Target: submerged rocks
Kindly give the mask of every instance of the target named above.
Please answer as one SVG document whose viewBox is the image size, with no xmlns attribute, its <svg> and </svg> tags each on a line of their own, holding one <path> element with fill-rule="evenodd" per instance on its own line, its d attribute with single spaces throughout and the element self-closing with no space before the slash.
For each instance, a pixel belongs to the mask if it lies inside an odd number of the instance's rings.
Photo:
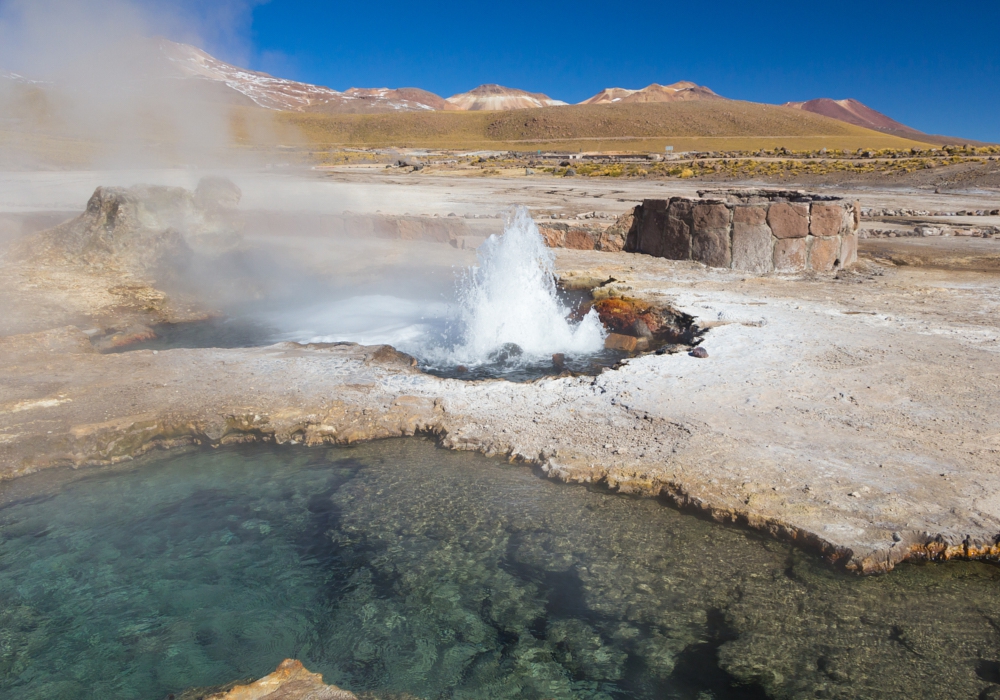
<svg viewBox="0 0 1000 700">
<path fill-rule="evenodd" d="M 277 667 L 276 671 L 252 683 L 245 685 L 238 685 L 226 692 L 221 692 L 206 696 L 205 700 L 357 700 L 357 696 L 353 693 L 341 689 L 334 685 L 325 685 L 320 674 L 309 672 L 299 660 L 286 659 Z"/>
<path fill-rule="evenodd" d="M 518 360 L 523 354 L 523 349 L 518 345 L 514 343 L 506 343 L 489 355 L 489 362 L 492 364 L 508 364 Z"/>
<path fill-rule="evenodd" d="M 152 340 L 157 338 L 155 331 L 147 326 L 139 324 L 134 324 L 122 329 L 111 329 L 99 338 L 91 339 L 95 349 L 101 352 L 106 352 L 131 346 L 135 344 Z"/>
<path fill-rule="evenodd" d="M 608 349 L 626 352 L 633 352 L 637 350 L 639 339 L 635 337 L 617 333 L 610 333 L 605 340 L 605 348 Z"/>
</svg>

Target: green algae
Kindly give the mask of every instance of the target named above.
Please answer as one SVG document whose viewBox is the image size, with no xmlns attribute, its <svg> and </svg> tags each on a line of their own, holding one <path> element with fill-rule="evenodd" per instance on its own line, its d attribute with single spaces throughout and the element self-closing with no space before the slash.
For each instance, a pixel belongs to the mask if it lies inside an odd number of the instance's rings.
<svg viewBox="0 0 1000 700">
<path fill-rule="evenodd" d="M 1000 568 L 980 563 L 904 566 L 886 576 L 862 578 L 831 570 L 813 556 L 747 532 L 699 520 L 651 501 L 545 481 L 527 467 L 438 449 L 426 441 L 410 438 L 334 449 L 253 446 L 152 455 L 115 468 L 43 473 L 4 485 L 0 493 L 0 696 L 16 698 L 148 698 L 267 674 L 285 657 L 297 658 L 331 682 L 353 690 L 434 698 L 973 698 L 1000 682 Z"/>
</svg>

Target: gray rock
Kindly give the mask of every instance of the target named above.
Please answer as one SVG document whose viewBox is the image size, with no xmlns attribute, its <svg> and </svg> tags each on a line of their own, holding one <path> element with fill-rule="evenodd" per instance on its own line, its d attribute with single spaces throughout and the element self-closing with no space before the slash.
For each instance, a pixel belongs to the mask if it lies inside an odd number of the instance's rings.
<svg viewBox="0 0 1000 700">
<path fill-rule="evenodd" d="M 723 204 L 696 204 L 692 211 L 692 221 L 691 258 L 713 267 L 730 267 L 731 258 L 729 233 L 731 220 L 731 211 Z"/>
<path fill-rule="evenodd" d="M 766 210 L 762 207 L 737 207 L 734 212 L 732 247 L 732 268 L 755 273 L 766 273 L 773 270 L 773 243 L 771 231 L 766 222 Z"/>
<path fill-rule="evenodd" d="M 636 337 L 649 339 L 653 337 L 653 335 L 647 324 L 641 319 L 636 319 L 632 325 L 632 331 Z"/>
</svg>

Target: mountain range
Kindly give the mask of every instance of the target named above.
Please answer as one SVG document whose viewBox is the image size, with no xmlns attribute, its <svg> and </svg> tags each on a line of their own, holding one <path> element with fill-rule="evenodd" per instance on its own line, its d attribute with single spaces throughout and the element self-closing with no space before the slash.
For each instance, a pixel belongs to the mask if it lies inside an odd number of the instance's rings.
<svg viewBox="0 0 1000 700">
<path fill-rule="evenodd" d="M 328 88 L 275 77 L 228 64 L 193 46 L 158 38 L 158 48 L 178 74 L 221 83 L 261 107 L 279 110 L 328 113 L 372 113 L 406 111 L 498 111 L 568 105 L 547 95 L 493 84 L 482 85 L 470 91 L 445 98 L 418 88 L 351 88 L 342 92 Z M 788 102 L 784 106 L 818 114 L 859 126 L 907 138 L 918 138 L 926 135 L 852 99 L 840 100 L 822 98 L 803 102 Z M 653 84 L 641 89 L 607 88 L 580 103 L 586 105 L 601 104 L 665 103 L 712 100 L 729 100 L 708 88 L 689 81 L 681 81 L 668 85 Z"/>
<path fill-rule="evenodd" d="M 451 133 L 460 123 L 442 121 L 445 112 L 490 113 L 492 122 L 479 125 L 485 138 L 503 137 L 530 141 L 587 139 L 603 134 L 602 138 L 727 138 L 787 136 L 810 138 L 839 133 L 833 124 L 846 124 L 921 143 L 960 143 L 964 140 L 928 135 L 901 123 L 853 99 L 835 100 L 825 98 L 775 105 L 732 100 L 694 82 L 681 81 L 666 85 L 653 84 L 641 89 L 607 88 L 574 106 L 540 93 L 489 84 L 446 98 L 419 88 L 351 88 L 343 91 L 282 78 L 228 64 L 194 46 L 157 38 L 142 45 L 141 67 L 127 78 L 171 104 L 197 100 L 268 110 L 307 120 L 313 115 L 383 115 L 392 114 L 434 117 L 434 125 L 406 121 L 421 133 Z M 0 117 L 40 113 L 46 91 L 73 87 L 73 83 L 41 83 L 17 74 L 0 71 Z M 529 125 L 506 121 L 500 116 L 513 110 L 542 109 Z M 350 132 L 337 138 L 367 140 L 392 131 L 385 124 L 372 132 Z M 673 104 L 670 117 L 662 124 L 657 104 Z M 35 101 L 34 111 L 24 108 L 28 97 Z M 21 97 L 20 105 L 8 98 L 12 95 Z M 602 116 L 598 113 L 613 107 L 615 111 Z M 863 132 L 849 132 L 864 140 Z"/>
</svg>

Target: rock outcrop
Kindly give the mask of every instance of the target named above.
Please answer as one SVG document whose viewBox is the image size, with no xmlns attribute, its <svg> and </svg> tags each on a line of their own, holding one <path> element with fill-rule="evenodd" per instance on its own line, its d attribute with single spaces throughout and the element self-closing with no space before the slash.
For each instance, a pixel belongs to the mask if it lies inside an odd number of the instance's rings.
<svg viewBox="0 0 1000 700">
<path fill-rule="evenodd" d="M 666 200 L 646 200 L 631 212 L 632 219 L 624 244 L 624 250 L 676 260 L 693 260 L 711 267 L 728 268 L 754 273 L 815 271 L 826 272 L 848 267 L 856 262 L 859 218 L 859 205 L 855 202 L 796 191 L 766 190 L 699 191 L 700 199 L 677 197 Z"/>
<path fill-rule="evenodd" d="M 14 251 L 16 258 L 37 262 L 59 262 L 82 266 L 104 272 L 123 272 L 146 278 L 184 267 L 195 253 L 214 255 L 234 249 L 240 242 L 242 223 L 236 208 L 241 196 L 239 188 L 225 178 L 203 178 L 194 193 L 183 188 L 147 185 L 128 187 L 98 187 L 90 198 L 83 214 L 50 230 L 40 232 L 19 242 Z"/>
</svg>

